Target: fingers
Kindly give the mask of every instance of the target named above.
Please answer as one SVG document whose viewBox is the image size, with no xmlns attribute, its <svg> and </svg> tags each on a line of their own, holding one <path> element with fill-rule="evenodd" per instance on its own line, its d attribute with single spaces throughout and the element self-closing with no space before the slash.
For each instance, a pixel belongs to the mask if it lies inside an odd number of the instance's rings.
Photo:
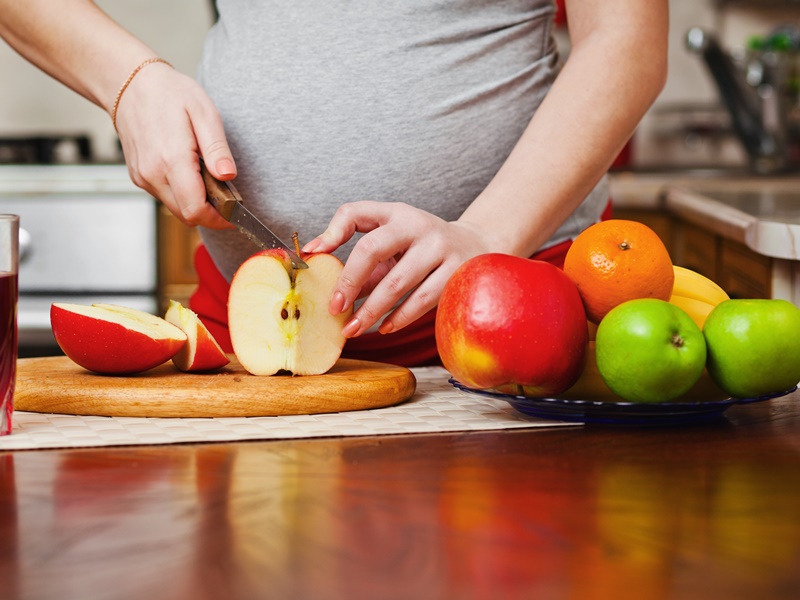
<svg viewBox="0 0 800 600">
<path fill-rule="evenodd" d="M 325 231 L 316 238 L 310 241 L 302 248 L 302 252 L 331 252 L 351 239 L 356 232 L 369 232 L 386 223 L 399 205 L 394 203 L 385 203 L 365 201 L 344 204 L 337 210 Z"/>
<path fill-rule="evenodd" d="M 490 251 L 492 242 L 471 227 L 455 222 L 448 222 L 427 212 L 399 203 L 392 204 L 365 202 L 348 205 L 335 216 L 325 233 L 313 241 L 317 251 L 329 251 L 350 238 L 357 231 L 366 233 L 355 245 L 346 263 L 331 299 L 329 309 L 332 314 L 339 314 L 349 308 L 359 296 L 368 295 L 343 328 L 343 335 L 349 338 L 361 335 L 371 328 L 386 314 L 377 331 L 385 334 L 401 329 L 434 308 L 449 277 L 458 266 L 473 256 Z"/>
<path fill-rule="evenodd" d="M 345 337 L 355 337 L 364 333 L 384 315 L 390 311 L 404 295 L 409 294 L 405 301 L 390 315 L 386 318 L 379 329 L 380 333 L 389 333 L 405 326 L 421 316 L 436 305 L 443 284 L 439 260 L 417 246 L 407 251 L 401 260 L 383 277 L 342 330 Z"/>
<path fill-rule="evenodd" d="M 237 172 L 232 153 L 228 145 L 221 119 L 216 109 L 212 106 L 208 106 L 195 117 L 190 116 L 192 122 L 200 153 L 212 175 L 221 180 L 230 180 L 236 177 Z"/>
<path fill-rule="evenodd" d="M 170 165 L 156 164 L 152 166 L 139 164 L 134 182 L 160 200 L 174 216 L 187 226 L 202 226 L 215 229 L 223 229 L 233 227 L 206 200 L 205 186 L 199 171 L 197 152 L 185 152 Z"/>
<path fill-rule="evenodd" d="M 234 160 L 226 138 L 222 122 L 218 112 L 211 102 L 204 97 L 203 101 L 192 107 L 188 114 L 192 131 L 196 140 L 198 151 L 212 175 L 221 180 L 230 180 L 235 178 L 237 172 Z M 185 223 L 216 229 L 231 228 L 231 224 L 223 218 L 219 214 L 207 200 L 205 186 L 199 171 L 199 164 L 197 156 L 193 154 L 190 161 L 178 165 L 170 171 L 168 179 L 172 190 L 181 209 L 181 215 Z"/>
<path fill-rule="evenodd" d="M 369 232 L 357 242 L 349 256 L 335 288 L 334 299 L 338 302 L 341 297 L 341 309 L 337 312 L 342 312 L 350 307 L 356 299 L 368 291 L 365 287 L 383 263 L 394 260 L 406 250 L 412 241 L 400 233 L 393 230 L 387 226 Z M 393 275 L 397 270 L 397 265 L 380 281 L 385 281 L 387 277 L 394 282 Z"/>
<path fill-rule="evenodd" d="M 365 234 L 355 245 L 343 269 L 329 304 L 331 314 L 339 314 L 349 309 L 357 298 L 370 294 L 344 327 L 343 334 L 347 337 L 355 337 L 362 334 L 398 305 L 403 296 L 409 295 L 401 306 L 382 324 L 381 331 L 387 332 L 403 327 L 435 306 L 443 284 L 440 266 L 449 254 L 447 238 L 448 224 L 440 218 L 401 203 L 363 202 L 344 204 L 335 214 L 324 233 L 304 246 L 303 252 L 330 252 L 346 242 L 357 232 Z"/>
<path fill-rule="evenodd" d="M 206 200 L 205 188 L 200 173 L 198 155 L 204 157 L 211 172 L 219 179 L 228 180 L 236 176 L 236 169 L 218 112 L 204 90 L 192 79 L 172 69 L 154 69 L 143 73 L 125 94 L 131 97 L 118 116 L 120 137 L 133 182 L 159 199 L 180 221 L 188 226 L 199 225 L 215 229 L 223 229 L 232 227 Z"/>
<path fill-rule="evenodd" d="M 401 305 L 387 316 L 381 324 L 378 330 L 381 334 L 387 334 L 403 328 L 421 317 L 437 305 L 444 286 L 453 271 L 442 266 L 429 275 L 408 297 Z"/>
<path fill-rule="evenodd" d="M 324 233 L 304 246 L 303 251 L 330 252 L 349 240 L 355 232 L 366 233 L 355 245 L 346 262 L 331 299 L 329 310 L 332 314 L 339 314 L 350 308 L 356 299 L 374 287 L 376 279 L 387 273 L 389 261 L 393 263 L 409 246 L 414 239 L 407 227 L 410 207 L 395 203 L 382 203 L 366 201 L 346 204 L 339 208 Z"/>
<path fill-rule="evenodd" d="M 165 194 L 171 194 L 177 209 L 174 213 L 183 223 L 190 226 L 197 225 L 216 229 L 231 228 L 230 223 L 226 221 L 206 199 L 205 186 L 199 171 L 199 163 L 196 155 L 192 155 L 173 166 L 167 173 Z"/>
</svg>

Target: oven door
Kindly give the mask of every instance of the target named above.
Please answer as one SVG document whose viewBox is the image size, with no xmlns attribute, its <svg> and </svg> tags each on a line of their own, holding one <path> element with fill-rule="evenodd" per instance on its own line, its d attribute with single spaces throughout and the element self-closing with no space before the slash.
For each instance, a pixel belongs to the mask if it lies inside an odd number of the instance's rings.
<svg viewBox="0 0 800 600">
<path fill-rule="evenodd" d="M 45 179 L 29 189 L 2 189 L 2 171 L 0 171 L 0 212 L 20 215 L 20 236 L 19 305 L 18 316 L 20 357 L 59 353 L 50 328 L 49 310 L 52 302 L 71 302 L 89 304 L 96 302 L 114 303 L 155 313 L 158 309 L 157 292 L 156 201 L 148 194 L 132 185 L 124 169 L 124 181 L 117 169 L 105 172 L 116 185 L 93 176 L 82 182 L 73 178 L 68 183 Z"/>
</svg>

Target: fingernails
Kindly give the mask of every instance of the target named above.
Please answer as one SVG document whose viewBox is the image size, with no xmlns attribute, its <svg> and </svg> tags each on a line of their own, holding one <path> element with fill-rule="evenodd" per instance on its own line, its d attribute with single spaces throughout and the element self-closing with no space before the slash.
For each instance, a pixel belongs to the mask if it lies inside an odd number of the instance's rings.
<svg viewBox="0 0 800 600">
<path fill-rule="evenodd" d="M 304 245 L 301 251 L 305 253 L 311 253 L 320 245 L 321 241 L 319 238 L 315 238 Z"/>
<path fill-rule="evenodd" d="M 342 331 L 342 335 L 346 338 L 351 338 L 356 336 L 359 332 L 361 328 L 361 324 L 357 318 L 353 318 L 346 324 Z"/>
<path fill-rule="evenodd" d="M 341 292 L 337 291 L 333 293 L 329 306 L 329 311 L 332 315 L 336 315 L 340 314 L 344 311 L 345 307 L 345 297 Z"/>
<path fill-rule="evenodd" d="M 381 334 L 387 334 L 392 333 L 395 329 L 394 325 L 391 322 L 385 321 L 379 326 L 378 331 Z"/>
<path fill-rule="evenodd" d="M 216 168 L 218 173 L 223 176 L 231 175 L 235 175 L 235 165 L 231 160 L 227 158 L 223 158 L 216 163 Z"/>
</svg>

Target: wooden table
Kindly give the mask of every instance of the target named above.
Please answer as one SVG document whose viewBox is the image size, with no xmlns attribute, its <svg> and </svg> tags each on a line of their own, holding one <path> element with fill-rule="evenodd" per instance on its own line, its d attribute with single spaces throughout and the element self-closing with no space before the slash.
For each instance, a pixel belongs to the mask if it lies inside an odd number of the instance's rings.
<svg viewBox="0 0 800 600">
<path fill-rule="evenodd" d="M 312 599 L 548 599 L 741 599 L 800 598 L 800 393 L 770 402 L 732 408 L 718 422 L 690 426 L 654 428 L 595 426 L 524 431 L 26 452 L 0 454 L 0 595 L 4 599 Z"/>
</svg>

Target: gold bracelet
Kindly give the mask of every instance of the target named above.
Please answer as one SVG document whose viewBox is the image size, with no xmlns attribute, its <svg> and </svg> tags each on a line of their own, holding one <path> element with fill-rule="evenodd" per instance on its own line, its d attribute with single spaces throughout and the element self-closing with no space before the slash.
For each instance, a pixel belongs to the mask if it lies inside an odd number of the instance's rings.
<svg viewBox="0 0 800 600">
<path fill-rule="evenodd" d="M 162 63 L 172 67 L 170 63 L 161 58 L 153 57 L 144 61 L 134 69 L 120 88 L 116 96 L 111 115 L 113 127 L 117 130 L 116 122 L 117 112 L 120 100 L 124 92 L 138 73 L 146 66 L 155 63 Z"/>
</svg>

